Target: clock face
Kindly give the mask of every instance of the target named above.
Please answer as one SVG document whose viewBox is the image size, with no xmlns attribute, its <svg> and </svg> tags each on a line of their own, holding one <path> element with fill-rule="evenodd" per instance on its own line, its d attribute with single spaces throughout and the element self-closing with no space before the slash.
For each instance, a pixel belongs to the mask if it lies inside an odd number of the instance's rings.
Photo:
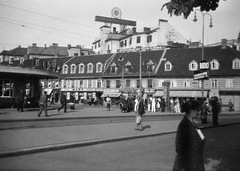
<svg viewBox="0 0 240 171">
<path fill-rule="evenodd" d="M 112 16 L 112 17 L 120 19 L 122 14 L 121 10 L 117 7 L 116 7 L 114 8 L 113 8 L 111 12 Z"/>
</svg>

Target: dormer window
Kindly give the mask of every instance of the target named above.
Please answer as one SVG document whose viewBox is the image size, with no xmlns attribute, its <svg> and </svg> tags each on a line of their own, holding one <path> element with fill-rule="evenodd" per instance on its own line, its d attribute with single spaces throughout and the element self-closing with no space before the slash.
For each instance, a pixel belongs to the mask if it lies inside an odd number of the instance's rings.
<svg viewBox="0 0 240 171">
<path fill-rule="evenodd" d="M 116 73 L 118 68 L 116 64 L 113 62 L 110 66 L 110 72 L 112 73 Z"/>
<path fill-rule="evenodd" d="M 215 59 L 210 62 L 211 70 L 218 70 L 219 68 L 219 62 Z"/>
<path fill-rule="evenodd" d="M 240 69 L 240 59 L 238 58 L 237 58 L 233 60 L 232 65 L 232 69 Z"/>
<path fill-rule="evenodd" d="M 147 66 L 147 72 L 153 72 L 155 68 L 155 66 L 152 60 L 151 60 L 146 64 Z"/>
<path fill-rule="evenodd" d="M 70 73 L 73 74 L 77 73 L 76 72 L 76 66 L 77 65 L 73 64 L 72 63 Z"/>
<path fill-rule="evenodd" d="M 132 71 L 133 66 L 129 61 L 125 64 L 125 68 L 123 69 L 125 69 L 125 73 L 131 73 Z"/>
<path fill-rule="evenodd" d="M 172 69 L 172 63 L 168 61 L 165 63 L 165 71 L 171 71 Z"/>
<path fill-rule="evenodd" d="M 97 63 L 96 66 L 96 71 L 97 73 L 101 73 L 102 71 L 102 63 Z"/>
<path fill-rule="evenodd" d="M 189 69 L 190 71 L 194 71 L 198 70 L 198 63 L 194 60 L 190 63 L 189 64 Z"/>
<path fill-rule="evenodd" d="M 63 67 L 63 74 L 67 74 L 68 72 L 68 65 L 64 64 Z"/>
<path fill-rule="evenodd" d="M 87 73 L 93 73 L 93 64 L 91 63 L 90 62 L 87 66 Z"/>
<path fill-rule="evenodd" d="M 79 73 L 84 73 L 84 64 L 79 64 Z"/>
</svg>

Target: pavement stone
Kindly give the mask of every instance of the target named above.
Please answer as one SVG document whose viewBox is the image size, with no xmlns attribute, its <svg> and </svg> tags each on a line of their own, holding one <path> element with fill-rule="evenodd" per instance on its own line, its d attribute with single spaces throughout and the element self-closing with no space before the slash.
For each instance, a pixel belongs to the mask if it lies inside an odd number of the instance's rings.
<svg viewBox="0 0 240 171">
<path fill-rule="evenodd" d="M 158 121 L 144 122 L 144 116 L 143 119 L 144 131 L 138 131 L 134 130 L 135 126 L 135 123 L 111 123 L 103 124 L 83 125 L 79 125 L 55 127 L 49 127 L 29 129 L 22 129 L 4 130 L 0 131 L 0 157 L 6 157 L 53 150 L 74 147 L 78 147 L 116 141 L 119 141 L 136 138 L 142 138 L 152 136 L 157 136 L 170 133 L 175 133 L 180 120 Z M 63 111 L 57 112 L 56 108 L 60 106 L 60 104 L 56 104 L 55 106 L 49 106 L 48 114 L 51 116 L 46 118 L 43 113 L 41 117 L 37 118 L 37 109 L 29 109 L 24 112 L 18 112 L 14 109 L 3 109 L 0 113 L 0 122 L 28 120 L 31 121 L 33 120 L 75 118 L 88 117 L 101 117 L 124 116 L 135 116 L 134 112 L 122 113 L 118 107 L 119 106 L 112 106 L 111 111 L 107 111 L 106 107 L 98 106 L 86 106 L 76 105 L 76 110 L 68 110 L 68 113 L 63 113 Z M 163 112 L 147 112 L 147 110 L 145 115 L 176 115 L 175 113 Z M 203 129 L 211 127 L 211 122 L 206 125 L 201 125 Z M 220 125 L 232 124 L 225 122 Z M 239 113 L 239 111 L 233 112 L 231 114 Z M 177 114 L 180 115 L 184 114 Z"/>
</svg>

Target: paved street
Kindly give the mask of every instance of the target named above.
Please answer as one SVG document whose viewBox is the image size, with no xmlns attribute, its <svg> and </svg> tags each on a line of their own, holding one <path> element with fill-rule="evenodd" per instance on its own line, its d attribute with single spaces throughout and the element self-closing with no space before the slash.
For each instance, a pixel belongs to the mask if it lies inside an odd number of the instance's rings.
<svg viewBox="0 0 240 171">
<path fill-rule="evenodd" d="M 111 143 L 100 144 L 92 146 L 74 148 L 33 154 L 0 159 L 1 164 L 0 166 L 0 170 L 43 170 L 47 171 L 49 170 L 53 171 L 70 170 L 92 170 L 90 171 L 99 170 L 107 171 L 118 170 L 134 171 L 143 170 L 162 170 L 164 171 L 171 170 L 175 155 L 174 144 L 176 133 L 169 134 L 160 136 L 122 141 Z M 215 128 L 204 129 L 203 132 L 207 140 L 206 140 L 204 153 L 205 165 L 206 171 L 219 170 L 240 170 L 240 145 L 239 136 L 240 124 L 233 125 Z"/>
</svg>

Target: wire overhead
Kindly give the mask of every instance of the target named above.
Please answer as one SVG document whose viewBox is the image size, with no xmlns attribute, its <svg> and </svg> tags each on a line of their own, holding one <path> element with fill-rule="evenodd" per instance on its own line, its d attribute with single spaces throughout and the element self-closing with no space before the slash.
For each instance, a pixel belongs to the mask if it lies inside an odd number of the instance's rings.
<svg viewBox="0 0 240 171">
<path fill-rule="evenodd" d="M 30 13 L 36 14 L 42 16 L 54 19 L 61 21 L 62 21 L 73 24 L 82 26 L 94 29 L 97 29 L 98 31 L 98 28 L 93 27 L 79 23 L 71 21 L 66 20 L 52 16 L 36 12 L 27 10 L 25 9 L 20 8 L 11 6 L 10 5 L 0 4 L 1 6 L 6 7 L 7 7 L 23 11 Z"/>
</svg>

